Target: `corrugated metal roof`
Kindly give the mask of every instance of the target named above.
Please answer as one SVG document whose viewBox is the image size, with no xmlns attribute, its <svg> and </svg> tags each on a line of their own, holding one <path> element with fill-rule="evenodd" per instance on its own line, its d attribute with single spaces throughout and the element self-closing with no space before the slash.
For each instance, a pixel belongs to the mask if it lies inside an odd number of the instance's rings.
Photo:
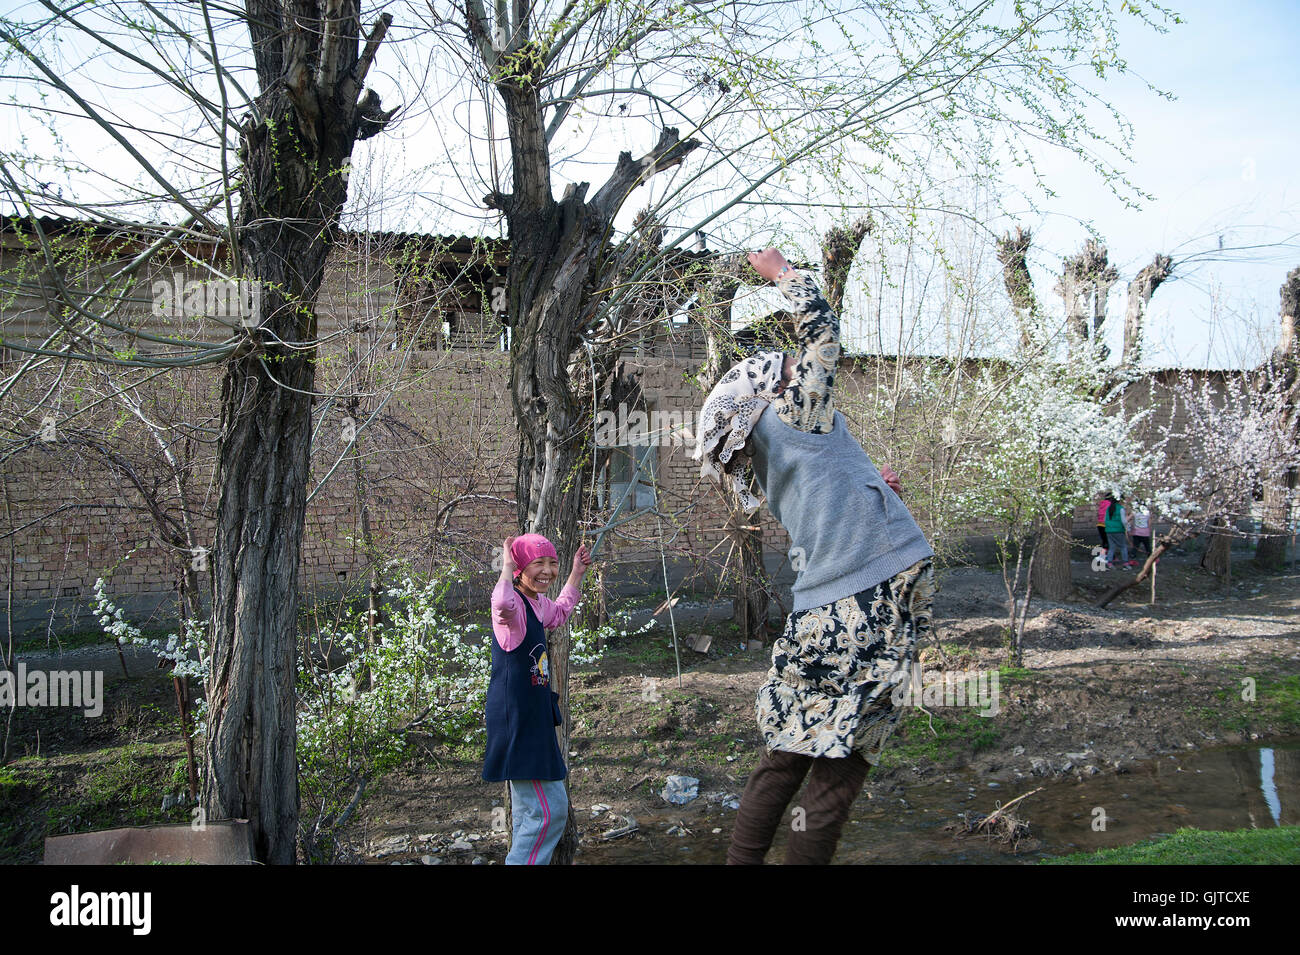
<svg viewBox="0 0 1300 955">
<path fill-rule="evenodd" d="M 165 223 L 129 223 L 99 222 L 60 216 L 38 216 L 37 221 L 42 232 L 52 235 L 76 231 L 86 231 L 101 237 L 130 236 L 144 238 L 156 238 L 177 226 Z M 477 246 L 486 246 L 494 251 L 504 252 L 508 247 L 508 240 L 500 237 L 481 237 L 381 231 L 373 232 L 361 232 L 341 230 L 340 239 L 363 238 L 395 243 L 416 242 L 449 247 L 448 252 L 470 252 Z M 30 217 L 10 214 L 0 219 L 0 234 L 34 234 L 37 230 Z M 219 244 L 223 242 L 226 237 L 192 232 L 188 234 L 189 240 Z"/>
<path fill-rule="evenodd" d="M 506 254 L 509 248 L 509 240 L 504 237 L 386 231 L 368 231 L 341 230 L 338 237 L 342 241 L 362 239 L 394 244 L 418 243 L 441 248 L 451 253 L 466 254 L 483 248 L 495 254 Z M 103 237 L 126 236 L 155 239 L 176 226 L 164 223 L 128 223 L 98 222 L 62 216 L 38 216 L 41 231 L 50 234 L 86 230 Z M 35 229 L 29 217 L 11 214 L 0 218 L 0 234 L 33 234 Z M 672 251 L 675 257 L 692 260 L 713 258 L 726 253 L 715 250 L 695 250 L 677 249 Z M 190 233 L 190 241 L 224 243 L 224 236 Z"/>
</svg>

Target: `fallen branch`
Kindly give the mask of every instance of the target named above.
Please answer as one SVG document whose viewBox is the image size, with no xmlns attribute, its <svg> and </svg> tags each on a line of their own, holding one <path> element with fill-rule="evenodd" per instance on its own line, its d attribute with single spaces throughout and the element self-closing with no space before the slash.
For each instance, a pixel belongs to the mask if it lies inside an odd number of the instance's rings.
<svg viewBox="0 0 1300 955">
<path fill-rule="evenodd" d="M 984 825 L 991 824 L 1016 804 L 1029 796 L 1041 791 L 1045 787 L 1039 787 L 1035 789 L 1011 800 L 984 819 Z"/>
<path fill-rule="evenodd" d="M 624 816 L 624 826 L 609 830 L 602 834 L 601 839 L 607 841 L 617 839 L 634 833 L 639 830 L 639 825 L 635 817 L 629 816 Z"/>
<path fill-rule="evenodd" d="M 1121 582 L 1112 587 L 1094 606 L 1099 609 L 1104 608 L 1120 594 L 1145 580 L 1154 573 L 1156 564 L 1166 551 L 1177 545 L 1198 535 L 1194 534 L 1179 535 L 1172 533 L 1159 539 L 1157 545 L 1147 559 L 1139 573 L 1131 580 Z"/>
</svg>

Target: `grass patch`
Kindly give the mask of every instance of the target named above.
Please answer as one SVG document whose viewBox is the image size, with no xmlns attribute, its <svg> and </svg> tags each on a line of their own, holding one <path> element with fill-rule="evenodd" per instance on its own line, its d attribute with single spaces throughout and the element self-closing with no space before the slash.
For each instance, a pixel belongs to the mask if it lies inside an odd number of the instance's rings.
<svg viewBox="0 0 1300 955">
<path fill-rule="evenodd" d="M 1043 860 L 1040 864 L 1073 865 L 1187 865 L 1300 864 L 1300 825 L 1271 829 L 1252 829 L 1222 832 L 1182 828 L 1172 835 L 1156 837 L 1131 846 L 1106 849 Z"/>
<path fill-rule="evenodd" d="M 181 805 L 165 813 L 161 809 L 162 795 L 184 789 L 184 743 L 178 741 L 161 744 L 136 742 L 87 754 L 19 759 L 0 771 L 0 863 L 35 863 L 42 858 L 44 839 L 49 836 L 111 828 L 182 822 L 189 819 L 189 810 Z"/>
<path fill-rule="evenodd" d="M 1260 680 L 1257 689 L 1257 701 L 1263 705 L 1270 718 L 1293 727 L 1300 727 L 1300 675 L 1292 674 L 1276 680 Z"/>
<path fill-rule="evenodd" d="M 978 752 L 996 745 L 1002 733 L 991 718 L 981 717 L 974 708 L 960 708 L 952 717 L 935 713 L 932 718 L 917 708 L 908 707 L 900 718 L 894 741 L 886 745 L 881 758 L 882 769 L 914 764 L 924 758 L 937 763 L 949 763 L 965 751 Z"/>
<path fill-rule="evenodd" d="M 84 647 L 101 646 L 113 647 L 114 641 L 101 629 L 99 628 L 48 636 L 43 634 L 16 639 L 14 644 L 15 654 L 19 656 L 40 653 L 59 653 Z M 149 639 L 163 639 L 172 630 L 160 629 L 142 632 L 142 636 Z"/>
<path fill-rule="evenodd" d="M 1292 674 L 1275 679 L 1259 678 L 1255 686 L 1255 699 L 1251 702 L 1240 698 L 1244 688 L 1239 684 L 1214 691 L 1213 700 L 1188 709 L 1189 715 L 1201 720 L 1213 728 L 1244 734 L 1267 727 L 1275 727 L 1284 732 L 1300 730 L 1300 675 Z"/>
<path fill-rule="evenodd" d="M 998 667 L 999 678 L 999 682 L 1021 681 L 1030 680 L 1035 676 L 1034 671 L 1023 667 L 1017 667 L 1007 664 L 1003 664 Z"/>
<path fill-rule="evenodd" d="M 635 642 L 610 650 L 606 656 L 621 658 L 628 663 L 639 667 L 656 668 L 675 665 L 676 657 L 671 640 L 665 641 L 662 634 L 651 632 Z"/>
</svg>

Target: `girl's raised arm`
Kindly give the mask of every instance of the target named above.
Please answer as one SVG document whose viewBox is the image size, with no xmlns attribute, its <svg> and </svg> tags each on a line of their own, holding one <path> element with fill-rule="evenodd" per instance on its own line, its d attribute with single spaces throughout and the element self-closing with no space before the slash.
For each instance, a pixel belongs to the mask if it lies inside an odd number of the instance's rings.
<svg viewBox="0 0 1300 955">
<path fill-rule="evenodd" d="M 543 625 L 549 629 L 560 626 L 569 618 L 580 597 L 580 589 L 583 577 L 594 561 L 584 543 L 574 555 L 572 569 L 564 587 L 554 602 L 546 601 L 543 605 L 543 611 L 547 616 L 542 618 Z"/>
<path fill-rule="evenodd" d="M 526 630 L 526 622 L 521 601 L 511 582 L 503 577 L 498 580 L 491 597 L 491 618 L 494 632 L 500 646 L 508 652 L 523 642 Z"/>
<path fill-rule="evenodd" d="M 494 632 L 499 643 L 504 650 L 510 651 L 522 643 L 526 630 L 526 621 L 521 601 L 513 585 L 515 563 L 510 554 L 510 546 L 514 538 L 508 538 L 503 542 L 501 573 L 491 597 L 491 616 Z"/>
</svg>

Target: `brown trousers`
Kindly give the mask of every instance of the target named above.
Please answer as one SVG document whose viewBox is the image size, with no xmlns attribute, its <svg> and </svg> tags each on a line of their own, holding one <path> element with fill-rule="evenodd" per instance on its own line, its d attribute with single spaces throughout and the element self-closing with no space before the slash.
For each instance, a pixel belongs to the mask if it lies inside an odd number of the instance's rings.
<svg viewBox="0 0 1300 955">
<path fill-rule="evenodd" d="M 829 864 L 834 853 L 852 804 L 860 791 L 871 765 L 857 752 L 842 758 L 815 757 L 778 751 L 765 752 L 759 765 L 749 779 L 742 797 L 727 856 L 729 865 L 762 864 L 778 827 L 786 816 L 786 808 L 811 768 L 811 776 L 804 799 L 791 815 L 792 830 L 784 864 Z"/>
</svg>

